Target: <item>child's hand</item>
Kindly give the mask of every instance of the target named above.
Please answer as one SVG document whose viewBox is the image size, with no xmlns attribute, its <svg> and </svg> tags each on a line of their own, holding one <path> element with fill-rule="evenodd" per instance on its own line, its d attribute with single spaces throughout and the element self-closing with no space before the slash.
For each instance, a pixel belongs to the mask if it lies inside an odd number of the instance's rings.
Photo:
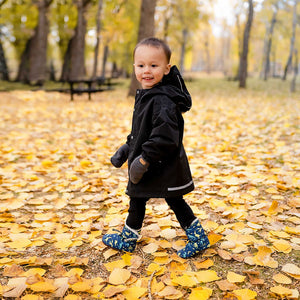
<svg viewBox="0 0 300 300">
<path fill-rule="evenodd" d="M 126 161 L 128 159 L 129 149 L 129 145 L 127 144 L 125 144 L 121 146 L 111 158 L 111 162 L 116 168 L 120 168 Z"/>
<path fill-rule="evenodd" d="M 149 165 L 149 163 L 143 159 L 142 155 L 141 154 L 140 156 L 136 157 L 132 163 L 130 167 L 129 174 L 130 181 L 135 184 L 136 184 L 141 180 Z"/>
</svg>

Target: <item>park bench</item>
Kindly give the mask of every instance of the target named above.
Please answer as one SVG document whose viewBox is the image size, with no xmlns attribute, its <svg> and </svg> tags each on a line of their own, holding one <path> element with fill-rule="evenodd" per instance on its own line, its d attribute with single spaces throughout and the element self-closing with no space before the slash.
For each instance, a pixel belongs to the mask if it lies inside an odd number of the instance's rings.
<svg viewBox="0 0 300 300">
<path fill-rule="evenodd" d="M 74 97 L 72 96 L 75 94 L 79 94 L 88 93 L 88 99 L 91 100 L 91 94 L 94 93 L 101 92 L 107 90 L 111 90 L 112 88 L 111 78 L 97 77 L 98 78 L 90 79 L 85 79 L 69 80 L 68 83 L 70 86 L 71 101 L 73 101 Z"/>
</svg>

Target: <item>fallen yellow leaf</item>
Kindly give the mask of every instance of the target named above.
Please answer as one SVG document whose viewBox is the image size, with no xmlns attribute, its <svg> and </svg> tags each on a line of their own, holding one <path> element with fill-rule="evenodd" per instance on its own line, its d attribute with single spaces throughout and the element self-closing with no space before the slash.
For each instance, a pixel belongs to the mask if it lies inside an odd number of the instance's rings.
<svg viewBox="0 0 300 300">
<path fill-rule="evenodd" d="M 41 268 L 32 268 L 28 270 L 29 271 L 24 272 L 23 276 L 27 277 L 32 276 L 37 274 L 41 276 L 43 276 L 46 272 L 47 271 Z"/>
<path fill-rule="evenodd" d="M 271 215 L 276 214 L 276 210 L 278 206 L 278 201 L 274 200 L 268 210 L 268 214 L 269 214 Z"/>
<path fill-rule="evenodd" d="M 208 234 L 208 238 L 211 246 L 215 244 L 224 237 L 222 236 L 224 235 L 217 234 L 212 232 Z"/>
<path fill-rule="evenodd" d="M 27 294 L 20 299 L 22 300 L 43 300 L 44 298 L 42 296 L 31 294 Z"/>
<path fill-rule="evenodd" d="M 81 281 L 77 282 L 71 285 L 70 287 L 73 291 L 80 292 L 85 292 L 91 289 L 92 285 L 89 281 Z"/>
<path fill-rule="evenodd" d="M 157 275 L 162 275 L 165 271 L 165 267 L 159 265 L 154 263 L 152 263 L 147 267 L 146 271 L 147 269 L 147 275 L 151 275 L 154 271 L 156 274 Z"/>
<path fill-rule="evenodd" d="M 206 271 L 201 271 L 195 272 L 195 274 L 199 282 L 207 283 L 208 282 L 216 281 L 216 280 L 220 279 L 220 278 L 215 271 L 211 270 L 204 270 Z"/>
<path fill-rule="evenodd" d="M 25 238 L 20 238 L 20 239 L 10 242 L 7 243 L 7 245 L 11 248 L 20 250 L 28 247 L 31 245 L 31 241 L 29 239 Z"/>
<path fill-rule="evenodd" d="M 189 276 L 186 274 L 184 274 L 184 275 L 173 278 L 172 279 L 172 283 L 176 285 L 179 285 L 185 287 L 194 287 L 198 282 L 193 276 Z"/>
<path fill-rule="evenodd" d="M 233 293 L 238 296 L 241 297 L 241 300 L 249 300 L 256 299 L 257 294 L 256 292 L 249 289 L 240 289 L 238 290 L 234 290 Z"/>
<path fill-rule="evenodd" d="M 289 274 L 294 275 L 295 275 L 299 276 L 300 274 L 300 268 L 294 264 L 288 263 L 289 264 L 285 264 L 282 268 L 282 271 Z"/>
<path fill-rule="evenodd" d="M 231 271 L 229 271 L 227 275 L 227 278 L 228 282 L 233 283 L 239 283 L 244 281 L 246 277 L 246 276 L 241 275 Z"/>
<path fill-rule="evenodd" d="M 183 294 L 181 294 L 183 293 L 175 288 L 176 287 L 170 286 L 166 286 L 163 290 L 158 293 L 158 296 L 163 298 L 164 299 L 182 299 Z"/>
<path fill-rule="evenodd" d="M 110 298 L 126 290 L 128 288 L 124 285 L 119 285 L 117 286 L 109 285 L 104 289 L 103 293 L 106 298 Z"/>
<path fill-rule="evenodd" d="M 273 241 L 273 246 L 278 252 L 289 253 L 291 252 L 292 248 L 289 242 L 285 240 L 279 240 L 274 242 Z"/>
<path fill-rule="evenodd" d="M 68 248 L 72 245 L 72 241 L 69 239 L 62 239 L 60 240 L 55 243 L 54 244 L 55 247 L 62 250 L 67 250 L 67 248 Z"/>
<path fill-rule="evenodd" d="M 270 288 L 270 291 L 276 294 L 281 296 L 282 297 L 292 295 L 292 290 L 287 288 L 280 285 L 273 287 Z"/>
<path fill-rule="evenodd" d="M 84 270 L 79 268 L 73 268 L 71 269 L 63 275 L 66 277 L 71 277 L 76 275 L 76 273 L 79 277 L 80 276 L 83 274 Z"/>
<path fill-rule="evenodd" d="M 134 287 L 127 288 L 126 290 L 122 292 L 126 299 L 139 299 L 145 295 L 147 291 L 147 289 L 146 288 L 134 286 Z"/>
<path fill-rule="evenodd" d="M 70 294 L 68 295 L 62 299 L 66 300 L 81 300 L 82 298 L 80 296 L 72 294 Z"/>
<path fill-rule="evenodd" d="M 115 268 L 111 273 L 108 279 L 108 282 L 111 284 L 116 285 L 125 284 L 128 279 L 129 279 L 131 275 L 130 271 L 125 269 Z"/>
<path fill-rule="evenodd" d="M 36 292 L 53 292 L 57 289 L 56 288 L 52 283 L 44 281 L 40 281 L 40 282 L 35 283 L 29 286 L 31 290 L 35 291 Z"/>
<path fill-rule="evenodd" d="M 291 284 L 292 282 L 291 278 L 288 277 L 283 274 L 279 273 L 274 275 L 272 276 L 274 277 L 272 277 L 274 281 L 278 282 L 276 283 L 285 284 Z"/>
<path fill-rule="evenodd" d="M 207 259 L 201 262 L 193 261 L 193 263 L 196 267 L 198 269 L 207 269 L 215 264 L 214 263 L 211 259 Z"/>
<path fill-rule="evenodd" d="M 160 234 L 161 236 L 162 237 L 168 240 L 171 240 L 175 238 L 176 236 L 176 230 L 174 229 L 169 228 L 167 229 L 162 230 Z"/>
<path fill-rule="evenodd" d="M 191 289 L 191 294 L 190 294 L 188 299 L 191 300 L 205 300 L 209 299 L 212 294 L 212 289 L 199 287 L 197 288 Z"/>
<path fill-rule="evenodd" d="M 150 254 L 156 252 L 158 248 L 158 245 L 155 243 L 151 243 L 143 247 L 143 251 L 146 253 Z"/>
<path fill-rule="evenodd" d="M 126 265 L 123 259 L 119 260 L 117 260 L 112 262 L 106 263 L 104 265 L 107 270 L 111 272 L 112 271 L 116 268 L 122 268 Z"/>
</svg>

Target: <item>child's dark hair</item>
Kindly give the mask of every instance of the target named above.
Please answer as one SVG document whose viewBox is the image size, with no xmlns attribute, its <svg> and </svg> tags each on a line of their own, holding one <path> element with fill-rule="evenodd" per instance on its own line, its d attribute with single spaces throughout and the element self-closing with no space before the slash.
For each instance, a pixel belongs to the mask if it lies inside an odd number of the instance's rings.
<svg viewBox="0 0 300 300">
<path fill-rule="evenodd" d="M 166 42 L 160 39 L 153 37 L 149 37 L 151 38 L 146 38 L 140 41 L 136 46 L 133 53 L 133 58 L 138 47 L 143 45 L 150 46 L 158 48 L 163 48 L 163 50 L 167 59 L 168 64 L 170 61 L 171 55 L 171 51 L 169 47 L 166 43 Z"/>
</svg>

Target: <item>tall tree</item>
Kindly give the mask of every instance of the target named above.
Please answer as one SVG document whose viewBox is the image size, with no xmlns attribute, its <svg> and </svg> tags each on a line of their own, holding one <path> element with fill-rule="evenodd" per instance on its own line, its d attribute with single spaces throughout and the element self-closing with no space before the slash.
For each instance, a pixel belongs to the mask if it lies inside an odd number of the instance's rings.
<svg viewBox="0 0 300 300">
<path fill-rule="evenodd" d="M 275 2 L 271 4 L 271 7 L 273 11 L 270 23 L 267 29 L 267 32 L 265 42 L 263 60 L 263 70 L 262 74 L 264 80 L 267 80 L 268 75 L 270 71 L 270 56 L 272 44 L 273 34 L 275 25 L 277 21 L 277 16 L 279 8 L 279 0 L 276 0 Z"/>
<path fill-rule="evenodd" d="M 286 80 L 287 74 L 289 69 L 292 64 L 292 60 L 295 46 L 296 28 L 297 24 L 297 6 L 300 0 L 294 0 L 293 10 L 292 27 L 292 33 L 290 41 L 290 49 L 288 58 L 284 71 L 283 80 Z"/>
<path fill-rule="evenodd" d="M 6 58 L 4 50 L 2 43 L 2 35 L 3 37 L 2 30 L 2 25 L 0 21 L 0 79 L 9 81 L 9 72 L 6 60 Z M 1 8 L 6 1 L 7 0 L 2 0 L 0 3 L 0 16 L 1 14 Z"/>
<path fill-rule="evenodd" d="M 222 32 L 221 40 L 220 59 L 219 66 L 220 64 L 220 69 L 224 75 L 225 76 L 227 76 L 229 72 L 230 56 L 231 39 L 230 34 L 231 34 L 230 31 L 228 24 L 225 24 L 227 23 L 223 21 Z"/>
<path fill-rule="evenodd" d="M 165 5 L 166 9 L 164 12 L 163 17 L 163 40 L 166 41 L 167 41 L 169 34 L 169 27 L 173 12 L 173 8 L 172 1 L 170 5 Z"/>
<path fill-rule="evenodd" d="M 138 34 L 137 25 L 139 22 L 140 13 L 136 13 L 140 11 L 140 1 L 132 0 L 112 0 L 104 2 L 102 18 L 101 41 L 101 50 L 103 59 L 102 62 L 102 75 L 105 71 L 106 61 L 111 61 L 114 65 L 114 70 L 119 70 L 113 74 L 121 73 L 128 77 L 132 70 L 132 50 L 136 43 Z"/>
<path fill-rule="evenodd" d="M 234 7 L 235 13 L 235 18 L 236 34 L 238 45 L 238 57 L 239 61 L 237 71 L 234 80 L 239 80 L 240 76 L 240 62 L 242 55 L 243 48 L 243 44 L 242 40 L 243 40 L 241 27 L 240 20 L 240 16 L 242 12 L 243 8 L 243 2 L 238 1 Z"/>
<path fill-rule="evenodd" d="M 103 0 L 98 0 L 98 5 L 96 17 L 96 43 L 94 53 L 94 59 L 93 72 L 92 77 L 96 77 L 97 75 L 98 59 L 100 42 L 101 24 L 101 16 L 103 4 Z"/>
<path fill-rule="evenodd" d="M 174 35 L 177 41 L 180 46 L 180 53 L 179 68 L 182 74 L 184 73 L 185 61 L 186 53 L 191 46 L 190 42 L 192 33 L 199 27 L 200 19 L 200 6 L 199 1 L 195 0 L 177 0 L 172 2 L 173 12 L 172 20 L 174 23 L 173 28 L 174 26 Z M 203 14 L 201 17 L 204 19 L 207 17 Z"/>
<path fill-rule="evenodd" d="M 141 8 L 140 13 L 140 19 L 138 33 L 138 42 L 145 38 L 150 37 L 154 35 L 154 19 L 156 3 L 156 0 L 142 0 Z M 134 72 L 133 72 L 130 86 L 128 94 L 128 96 L 134 96 L 135 94 L 136 89 L 140 87 L 139 83 L 136 79 Z"/>
<path fill-rule="evenodd" d="M 57 44 L 58 50 L 56 54 L 60 58 L 62 62 L 68 47 L 69 42 L 73 35 L 74 35 L 75 29 L 77 22 L 77 18 L 78 14 L 76 6 L 73 0 L 55 0 L 51 6 L 50 21 L 54 30 L 56 42 Z"/>
<path fill-rule="evenodd" d="M 240 72 L 239 81 L 239 87 L 241 88 L 245 88 L 246 86 L 247 73 L 248 65 L 248 57 L 249 45 L 250 35 L 254 12 L 253 11 L 253 0 L 248 0 L 248 5 L 249 5 L 247 21 L 244 31 L 243 40 L 243 49 L 242 54 L 240 60 L 239 68 Z"/>
<path fill-rule="evenodd" d="M 211 63 L 210 46 L 210 35 L 208 29 L 204 30 L 204 44 L 205 62 L 205 70 L 207 74 L 210 74 L 211 70 Z"/>
<path fill-rule="evenodd" d="M 25 48 L 22 54 L 17 77 L 17 81 L 40 85 L 45 81 L 46 77 L 47 51 L 47 41 L 49 30 L 49 24 L 47 16 L 48 10 L 52 0 L 34 0 L 33 3 L 37 6 L 38 10 L 38 21 L 36 27 L 35 27 L 33 36 L 27 41 Z"/>
<path fill-rule="evenodd" d="M 295 60 L 294 65 L 294 71 L 293 76 L 290 87 L 290 90 L 293 94 L 296 90 L 296 80 L 298 73 L 298 68 L 299 64 L 298 59 L 298 53 L 297 49 L 295 49 L 294 54 L 295 57 L 294 62 Z"/>
<path fill-rule="evenodd" d="M 0 27 L 0 79 L 4 80 L 9 81 L 9 72 L 8 68 L 5 54 L 4 49 L 2 44 L 1 35 L 2 37 L 1 29 Z"/>
<path fill-rule="evenodd" d="M 85 51 L 85 42 L 86 26 L 87 24 L 85 16 L 87 9 L 92 0 L 76 0 L 77 12 L 78 10 L 77 23 L 74 35 L 70 40 L 68 44 L 67 50 L 64 56 L 64 60 L 62 72 L 61 77 L 61 81 L 75 80 L 81 78 L 85 76 L 85 61 L 84 57 Z"/>
<path fill-rule="evenodd" d="M 199 23 L 199 9 L 198 5 L 199 5 L 198 1 L 190 0 L 177 0 L 176 10 L 176 14 L 178 19 L 180 23 L 181 31 L 180 29 L 181 35 L 179 38 L 180 45 L 181 47 L 179 68 L 180 68 L 181 73 L 184 73 L 184 69 L 186 52 L 188 45 L 188 38 L 192 31 L 196 29 Z"/>
</svg>

